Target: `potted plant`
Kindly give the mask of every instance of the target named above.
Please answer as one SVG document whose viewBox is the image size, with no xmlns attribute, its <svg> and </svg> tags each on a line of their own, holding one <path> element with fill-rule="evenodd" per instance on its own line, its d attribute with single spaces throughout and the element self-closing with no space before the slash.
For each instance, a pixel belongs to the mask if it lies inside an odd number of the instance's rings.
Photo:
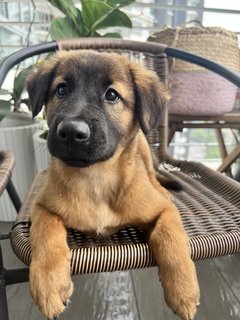
<svg viewBox="0 0 240 320">
<path fill-rule="evenodd" d="M 47 168 L 49 163 L 51 159 L 50 153 L 48 151 L 47 144 L 47 140 L 48 128 L 46 123 L 45 120 L 42 120 L 43 125 L 42 128 L 38 129 L 33 135 L 33 141 L 35 157 L 36 164 L 36 168 L 37 172 L 39 172 Z"/>
<path fill-rule="evenodd" d="M 35 157 L 34 152 L 34 148 L 32 136 L 37 129 L 41 128 L 42 124 L 38 120 L 33 121 L 31 114 L 28 109 L 28 99 L 23 97 L 25 79 L 32 67 L 28 67 L 20 72 L 18 74 L 14 79 L 13 90 L 0 90 L 0 147 L 6 149 L 11 149 L 15 155 L 16 161 L 16 166 L 13 175 L 13 181 L 18 191 L 21 198 L 25 196 L 36 173 Z M 1 213 L 2 211 L 1 219 L 9 221 L 14 220 L 16 216 L 15 210 L 8 197 L 7 193 L 4 193 L 1 198 L 0 207 Z"/>
</svg>

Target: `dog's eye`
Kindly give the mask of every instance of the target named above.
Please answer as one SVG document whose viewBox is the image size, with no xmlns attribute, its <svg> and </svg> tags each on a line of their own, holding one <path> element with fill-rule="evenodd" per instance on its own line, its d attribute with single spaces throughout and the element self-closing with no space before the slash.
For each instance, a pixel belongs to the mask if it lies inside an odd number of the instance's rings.
<svg viewBox="0 0 240 320">
<path fill-rule="evenodd" d="M 62 83 L 58 84 L 58 85 L 56 89 L 56 93 L 57 97 L 61 98 L 67 95 L 68 91 L 68 87 L 67 87 L 66 83 Z"/>
<path fill-rule="evenodd" d="M 117 91 L 111 88 L 107 90 L 105 94 L 105 100 L 109 101 L 110 102 L 115 102 L 119 100 L 120 98 L 120 96 Z"/>
</svg>

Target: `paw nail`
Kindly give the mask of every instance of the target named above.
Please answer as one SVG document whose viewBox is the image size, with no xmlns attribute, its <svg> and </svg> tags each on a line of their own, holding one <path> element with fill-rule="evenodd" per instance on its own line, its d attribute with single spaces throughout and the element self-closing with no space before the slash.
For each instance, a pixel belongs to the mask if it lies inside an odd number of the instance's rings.
<svg viewBox="0 0 240 320">
<path fill-rule="evenodd" d="M 68 305 L 68 301 L 64 301 L 63 304 L 65 307 Z"/>
</svg>

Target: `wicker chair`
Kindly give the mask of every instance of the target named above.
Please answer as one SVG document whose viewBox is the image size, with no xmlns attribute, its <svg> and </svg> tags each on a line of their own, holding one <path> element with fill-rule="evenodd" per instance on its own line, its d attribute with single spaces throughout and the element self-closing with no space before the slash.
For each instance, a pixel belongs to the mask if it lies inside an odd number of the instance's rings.
<svg viewBox="0 0 240 320">
<path fill-rule="evenodd" d="M 223 129 L 239 129 L 240 117 L 240 110 L 234 110 L 231 112 L 219 115 L 207 116 L 187 115 L 183 115 L 169 114 L 169 144 L 174 136 L 175 132 L 180 131 L 181 133 L 184 128 L 193 129 L 197 128 L 208 129 L 214 129 L 218 145 L 218 149 L 222 160 L 222 162 L 216 170 L 222 173 L 226 173 L 229 177 L 233 177 L 231 169 L 231 165 L 240 157 L 240 144 L 238 141 L 231 152 L 228 152 L 226 147 L 223 133 Z"/>
<path fill-rule="evenodd" d="M 158 127 L 152 131 L 148 138 L 155 151 L 159 161 L 159 169 L 162 173 L 179 181 L 184 189 L 180 191 L 172 191 L 175 202 L 180 211 L 185 228 L 189 235 L 192 259 L 197 260 L 240 252 L 240 185 L 236 182 L 221 174 L 209 169 L 200 163 L 181 161 L 170 158 L 167 151 L 168 143 L 168 113 L 166 112 Z M 129 227 L 105 239 L 97 240 L 73 230 L 68 230 L 68 239 L 72 255 L 71 265 L 73 274 L 121 270 L 154 266 L 156 261 L 146 242 L 144 230 Z M 47 43 L 23 49 L 6 59 L 2 64 L 0 70 L 0 84 L 11 67 L 28 57 L 39 54 L 64 49 L 93 49 L 101 51 L 112 51 L 127 55 L 131 59 L 137 60 L 149 68 L 154 69 L 159 75 L 162 81 L 167 83 L 168 67 L 168 60 L 170 56 L 193 62 L 206 67 L 222 75 L 240 87 L 240 77 L 227 69 L 205 59 L 174 49 L 158 44 L 119 40 L 82 38 L 84 39 L 69 40 Z M 30 209 L 32 201 L 43 183 L 46 172 L 42 172 L 37 175 L 29 192 L 22 205 L 10 235 L 12 246 L 16 254 L 26 265 L 30 265 L 31 253 L 28 237 L 30 225 Z M 18 277 L 16 282 L 27 281 L 27 276 L 24 272 L 22 277 Z M 7 312 L 2 319 L 7 320 Z"/>
</svg>

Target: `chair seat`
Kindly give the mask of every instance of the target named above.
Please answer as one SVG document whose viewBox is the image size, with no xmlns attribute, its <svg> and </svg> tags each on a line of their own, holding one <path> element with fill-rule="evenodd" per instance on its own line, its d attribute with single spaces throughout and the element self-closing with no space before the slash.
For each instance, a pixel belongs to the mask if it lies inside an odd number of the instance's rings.
<svg viewBox="0 0 240 320">
<path fill-rule="evenodd" d="M 182 191 L 171 191 L 175 203 L 180 211 L 184 226 L 190 238 L 190 245 L 192 260 L 198 260 L 240 252 L 240 193 L 239 184 L 229 178 L 198 163 L 168 159 L 160 163 L 159 170 L 166 175 L 178 180 L 182 186 Z M 115 234 L 104 238 L 96 239 L 75 230 L 68 229 L 68 240 L 72 255 L 71 265 L 73 274 L 122 270 L 154 266 L 156 263 L 153 255 L 146 241 L 146 235 L 144 230 L 130 226 Z M 45 180 L 46 170 L 37 175 L 20 211 L 11 233 L 12 246 L 16 254 L 26 265 L 30 265 L 31 253 L 29 240 L 30 216 L 31 203 Z"/>
</svg>

